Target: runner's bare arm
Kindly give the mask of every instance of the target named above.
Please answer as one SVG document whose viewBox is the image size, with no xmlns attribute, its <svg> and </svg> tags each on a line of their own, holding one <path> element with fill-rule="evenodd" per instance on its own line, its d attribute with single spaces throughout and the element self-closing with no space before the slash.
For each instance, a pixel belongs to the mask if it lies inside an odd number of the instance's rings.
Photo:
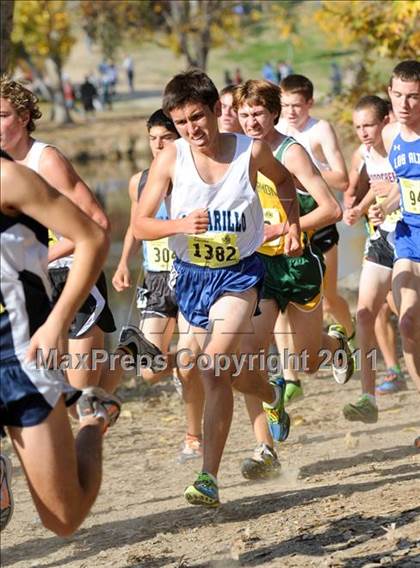
<svg viewBox="0 0 420 568">
<path fill-rule="evenodd" d="M 252 150 L 252 158 L 250 175 L 251 183 L 255 188 L 257 173 L 259 171 L 267 177 L 275 184 L 279 198 L 286 213 L 288 223 L 284 246 L 285 254 L 292 256 L 299 256 L 302 252 L 300 232 L 299 208 L 296 191 L 291 173 L 273 156 L 271 149 L 267 143 L 258 140 L 254 140 Z M 270 235 L 270 240 L 284 233 L 284 226 L 278 226 L 279 231 L 277 235 Z"/>
<path fill-rule="evenodd" d="M 110 226 L 109 221 L 104 211 L 91 191 L 77 173 L 68 159 L 63 156 L 56 148 L 48 147 L 43 151 L 39 174 L 52 186 L 78 206 L 85 214 L 106 230 L 110 230 Z"/>
<path fill-rule="evenodd" d="M 171 144 L 159 153 L 152 163 L 146 185 L 142 192 L 139 202 L 136 206 L 131 223 L 134 237 L 143 240 L 153 240 L 181 233 L 189 233 L 193 234 L 206 232 L 208 224 L 208 212 L 203 209 L 198 209 L 181 219 L 160 220 L 155 218 L 160 205 L 165 197 L 173 179 L 176 159 L 176 146 Z"/>
<path fill-rule="evenodd" d="M 131 286 L 131 280 L 129 266 L 128 267 L 129 259 L 139 250 L 140 241 L 134 238 L 131 227 L 131 219 L 133 216 L 137 203 L 137 189 L 142 173 L 140 172 L 131 177 L 128 190 L 131 204 L 130 215 L 130 222 L 125 235 L 121 256 L 116 270 L 112 279 L 112 283 L 115 289 L 119 292 Z"/>
<path fill-rule="evenodd" d="M 46 321 L 32 337 L 27 357 L 33 360 L 37 348 L 41 348 L 47 357 L 49 349 L 58 347 L 61 335 L 66 334 L 74 315 L 95 282 L 105 261 L 109 246 L 108 236 L 100 226 L 92 221 L 77 207 L 65 197 L 49 186 L 38 174 L 23 166 L 2 160 L 1 177 L 2 187 L 1 208 L 4 213 L 11 215 L 21 212 L 33 218 L 42 224 L 62 234 L 74 243 L 74 260 L 66 284 L 60 297 Z"/>
<path fill-rule="evenodd" d="M 321 174 L 327 183 L 329 187 L 343 192 L 347 189 L 349 181 L 347 170 L 342 152 L 341 152 L 336 134 L 332 126 L 326 121 L 320 120 L 317 135 L 318 140 L 322 148 L 325 157 L 332 171 L 322 171 Z"/>
<path fill-rule="evenodd" d="M 369 189 L 369 181 L 361 152 L 361 148 L 360 146 L 353 152 L 349 173 L 349 183 L 347 188 L 344 193 L 344 204 L 346 208 L 354 207 L 362 199 Z"/>
<path fill-rule="evenodd" d="M 285 155 L 284 164 L 289 171 L 293 174 L 303 187 L 307 190 L 317 203 L 318 207 L 300 218 L 301 230 L 318 229 L 339 221 L 342 217 L 342 212 L 341 207 L 317 169 L 313 164 L 311 159 L 303 147 L 297 144 L 294 144 L 287 149 Z"/>
<path fill-rule="evenodd" d="M 77 173 L 69 161 L 58 149 L 51 147 L 46 147 L 42 154 L 39 173 L 48 183 L 73 202 L 93 220 L 106 230 L 110 230 L 109 220 L 99 204 L 93 194 Z M 66 239 L 62 239 L 58 242 L 49 248 L 48 257 L 49 262 L 73 253 L 73 243 Z"/>
</svg>

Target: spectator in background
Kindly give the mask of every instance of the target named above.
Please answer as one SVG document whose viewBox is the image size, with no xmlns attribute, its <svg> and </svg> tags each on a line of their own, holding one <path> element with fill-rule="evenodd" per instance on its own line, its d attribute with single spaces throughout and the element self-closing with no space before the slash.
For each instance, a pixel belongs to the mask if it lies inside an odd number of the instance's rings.
<svg viewBox="0 0 420 568">
<path fill-rule="evenodd" d="M 281 81 L 281 80 L 285 78 L 293 73 L 293 70 L 291 66 L 286 62 L 282 60 L 279 60 L 277 64 L 277 80 L 279 85 Z"/>
<path fill-rule="evenodd" d="M 229 70 L 224 70 L 224 80 L 225 86 L 228 86 L 233 84 L 234 82 L 232 78 Z"/>
<path fill-rule="evenodd" d="M 272 65 L 269 61 L 267 61 L 264 66 L 262 70 L 262 75 L 264 79 L 272 83 L 276 83 L 276 78 L 274 69 Z"/>
<path fill-rule="evenodd" d="M 97 98 L 98 93 L 96 88 L 90 80 L 88 76 L 85 76 L 85 80 L 80 87 L 80 96 L 82 103 L 84 112 L 86 117 L 90 113 L 95 113 L 94 100 L 96 96 Z"/>
<path fill-rule="evenodd" d="M 76 96 L 75 91 L 69 77 L 65 73 L 63 76 L 63 92 L 65 103 L 67 108 L 71 110 L 75 110 L 75 104 Z"/>
<path fill-rule="evenodd" d="M 234 78 L 234 84 L 240 85 L 243 81 L 243 79 L 241 73 L 240 68 L 236 68 Z"/>
<path fill-rule="evenodd" d="M 334 61 L 331 65 L 331 72 L 330 76 L 331 86 L 331 92 L 333 96 L 337 96 L 341 94 L 342 90 L 342 74 L 339 65 Z"/>
<path fill-rule="evenodd" d="M 123 61 L 123 68 L 125 69 L 127 77 L 128 85 L 131 93 L 134 92 L 134 64 L 133 59 L 130 55 L 126 55 L 126 56 Z"/>
</svg>

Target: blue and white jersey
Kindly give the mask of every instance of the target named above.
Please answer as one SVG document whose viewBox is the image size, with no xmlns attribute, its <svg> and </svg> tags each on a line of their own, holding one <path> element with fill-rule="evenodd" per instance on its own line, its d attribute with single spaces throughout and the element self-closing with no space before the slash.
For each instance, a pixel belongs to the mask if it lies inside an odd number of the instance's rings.
<svg viewBox="0 0 420 568">
<path fill-rule="evenodd" d="M 406 141 L 402 138 L 401 133 L 398 133 L 392 144 L 389 156 L 390 163 L 397 176 L 400 189 L 402 212 L 403 219 L 407 225 L 420 229 L 420 137 L 413 141 Z"/>
<path fill-rule="evenodd" d="M 171 270 L 175 254 L 170 250 L 169 246 L 168 237 L 151 241 L 142 240 L 143 266 L 145 270 L 153 272 L 162 272 Z M 149 169 L 143 171 L 142 175 L 139 181 L 137 196 L 138 200 L 147 181 Z M 166 207 L 165 202 L 162 202 L 155 216 L 156 219 L 165 220 L 169 219 Z"/>
<path fill-rule="evenodd" d="M 1 424 L 28 426 L 38 424 L 55 405 L 63 394 L 76 392 L 67 382 L 61 371 L 38 368 L 34 361 L 28 363 L 25 359 L 30 339 L 47 318 L 51 307 L 51 293 L 48 275 L 48 230 L 32 218 L 22 214 L 13 217 L 0 213 L 0 225 L 1 247 L 0 257 L 1 267 L 0 296 L 0 359 L 1 367 L 0 396 Z M 20 409 L 16 416 L 12 416 L 9 403 L 24 399 L 38 402 Z"/>
</svg>

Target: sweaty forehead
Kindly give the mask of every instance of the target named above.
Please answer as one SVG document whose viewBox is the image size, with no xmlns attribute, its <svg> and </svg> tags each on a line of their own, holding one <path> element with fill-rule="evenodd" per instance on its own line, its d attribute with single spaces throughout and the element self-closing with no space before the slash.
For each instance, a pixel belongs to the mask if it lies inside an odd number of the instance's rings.
<svg viewBox="0 0 420 568">
<path fill-rule="evenodd" d="M 395 76 L 392 80 L 392 90 L 406 94 L 410 94 L 411 93 L 416 94 L 420 94 L 420 81 L 405 81 Z"/>
<path fill-rule="evenodd" d="M 281 101 L 283 105 L 286 104 L 304 105 L 309 101 L 306 101 L 305 96 L 300 93 L 296 93 L 282 92 L 281 95 Z"/>
<path fill-rule="evenodd" d="M 210 110 L 208 106 L 200 102 L 187 102 L 183 106 L 177 107 L 170 111 L 170 114 L 173 121 L 178 120 L 182 118 L 186 118 L 197 113 Z"/>
</svg>

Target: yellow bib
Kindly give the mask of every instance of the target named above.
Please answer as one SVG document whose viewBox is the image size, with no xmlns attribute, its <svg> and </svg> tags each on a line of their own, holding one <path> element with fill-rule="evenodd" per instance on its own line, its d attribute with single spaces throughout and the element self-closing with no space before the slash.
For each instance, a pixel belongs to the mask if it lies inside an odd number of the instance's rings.
<svg viewBox="0 0 420 568">
<path fill-rule="evenodd" d="M 420 180 L 400 178 L 400 183 L 402 195 L 402 199 L 404 211 L 411 214 L 420 215 Z"/>
<path fill-rule="evenodd" d="M 201 235 L 192 235 L 188 236 L 188 251 L 190 262 L 197 265 L 213 268 L 220 268 L 235 265 L 240 261 L 239 250 L 237 246 L 237 235 L 233 233 L 227 233 L 219 232 L 217 233 L 208 233 Z"/>
<path fill-rule="evenodd" d="M 175 258 L 175 253 L 169 249 L 168 238 L 163 238 L 152 241 L 146 241 L 148 270 L 156 272 L 170 271 L 172 267 L 173 261 Z"/>
<path fill-rule="evenodd" d="M 274 224 L 281 224 L 286 222 L 287 217 L 281 202 L 277 194 L 276 188 L 272 181 L 262 174 L 263 173 L 258 172 L 256 189 L 263 211 L 264 219 L 264 223 L 269 225 Z M 284 254 L 284 237 L 280 235 L 277 239 L 264 243 L 257 251 L 269 256 L 274 256 Z"/>
</svg>

